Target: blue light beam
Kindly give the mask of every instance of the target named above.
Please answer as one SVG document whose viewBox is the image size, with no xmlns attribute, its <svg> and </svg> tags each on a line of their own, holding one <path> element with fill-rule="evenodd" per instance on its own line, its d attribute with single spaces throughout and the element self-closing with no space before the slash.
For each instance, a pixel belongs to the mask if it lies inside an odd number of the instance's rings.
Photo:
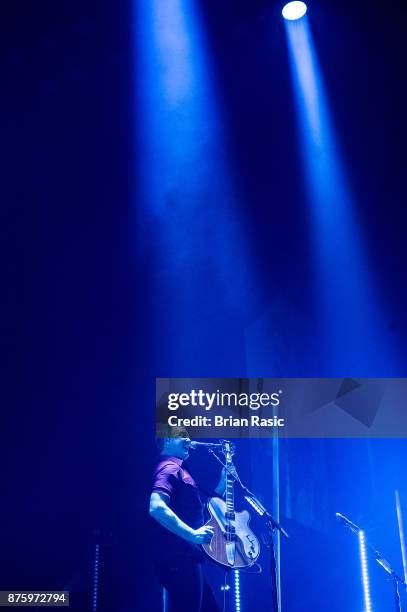
<svg viewBox="0 0 407 612">
<path fill-rule="evenodd" d="M 393 341 L 384 320 L 382 300 L 379 296 L 363 243 L 360 223 L 357 217 L 356 206 L 342 162 L 342 158 L 330 115 L 322 77 L 307 17 L 297 21 L 285 21 L 301 145 L 306 186 L 310 207 L 315 275 L 315 301 L 320 323 L 321 349 L 326 375 L 353 372 L 361 376 L 379 375 L 391 375 L 399 363 L 394 354 L 392 345 Z"/>
<path fill-rule="evenodd" d="M 202 349 L 210 337 L 217 346 L 222 340 L 213 334 L 222 318 L 234 325 L 245 316 L 256 293 L 254 275 L 251 269 L 247 239 L 238 213 L 239 195 L 233 182 L 229 165 L 222 106 L 209 51 L 203 30 L 199 4 L 190 0 L 135 0 L 138 8 L 135 24 L 136 66 L 142 78 L 138 78 L 138 114 L 136 118 L 138 134 L 138 206 L 136 223 L 143 230 L 131 240 L 152 265 L 151 279 L 156 307 L 152 312 L 158 345 L 168 347 L 173 370 L 191 367 L 191 362 L 201 359 L 199 368 L 211 367 L 210 350 L 205 355 Z M 165 309 L 162 302 L 165 295 Z"/>
</svg>

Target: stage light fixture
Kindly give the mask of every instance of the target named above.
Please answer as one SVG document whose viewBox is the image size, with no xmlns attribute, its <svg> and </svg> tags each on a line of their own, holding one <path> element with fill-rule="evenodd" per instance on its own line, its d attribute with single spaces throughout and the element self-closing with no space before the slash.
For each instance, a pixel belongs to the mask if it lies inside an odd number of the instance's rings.
<svg viewBox="0 0 407 612">
<path fill-rule="evenodd" d="M 287 20 L 293 21 L 299 19 L 303 17 L 307 11 L 307 6 L 304 2 L 300 1 L 293 1 L 288 3 L 283 7 L 282 12 L 283 17 Z"/>
</svg>

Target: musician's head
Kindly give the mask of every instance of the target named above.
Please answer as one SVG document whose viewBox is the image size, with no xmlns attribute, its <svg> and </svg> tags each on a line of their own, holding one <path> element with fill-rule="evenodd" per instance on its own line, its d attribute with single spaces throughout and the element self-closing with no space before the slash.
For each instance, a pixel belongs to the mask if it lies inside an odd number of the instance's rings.
<svg viewBox="0 0 407 612">
<path fill-rule="evenodd" d="M 191 442 L 187 430 L 183 427 L 172 427 L 164 426 L 164 429 L 160 427 L 159 436 L 161 437 L 157 437 L 156 443 L 161 455 L 173 456 L 183 460 L 187 459 L 189 455 L 190 443 Z"/>
</svg>

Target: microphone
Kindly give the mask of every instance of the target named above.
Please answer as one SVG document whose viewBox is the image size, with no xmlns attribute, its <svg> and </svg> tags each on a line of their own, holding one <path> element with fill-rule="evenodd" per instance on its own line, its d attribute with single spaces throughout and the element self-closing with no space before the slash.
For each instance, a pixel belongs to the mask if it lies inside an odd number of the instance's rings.
<svg viewBox="0 0 407 612">
<path fill-rule="evenodd" d="M 191 441 L 189 447 L 192 449 L 196 449 L 200 447 L 222 447 L 222 444 L 218 443 L 206 443 L 194 441 Z"/>
<path fill-rule="evenodd" d="M 337 512 L 336 515 L 337 518 L 352 531 L 356 533 L 358 533 L 363 530 L 359 527 L 342 514 Z"/>
</svg>

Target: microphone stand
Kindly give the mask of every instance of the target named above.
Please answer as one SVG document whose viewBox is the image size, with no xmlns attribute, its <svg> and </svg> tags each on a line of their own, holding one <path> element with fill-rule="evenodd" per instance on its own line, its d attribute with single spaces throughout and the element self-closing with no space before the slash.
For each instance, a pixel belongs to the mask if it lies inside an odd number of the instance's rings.
<svg viewBox="0 0 407 612">
<path fill-rule="evenodd" d="M 245 499 L 255 510 L 259 515 L 265 519 L 265 523 L 267 530 L 267 536 L 262 538 L 266 546 L 270 551 L 270 563 L 269 568 L 271 580 L 272 594 L 272 612 L 279 612 L 278 584 L 277 573 L 277 565 L 275 551 L 274 538 L 276 529 L 288 539 L 289 535 L 279 522 L 275 520 L 271 514 L 254 494 L 246 487 L 241 482 L 239 477 L 238 480 L 239 483 L 246 494 Z"/>
<path fill-rule="evenodd" d="M 244 498 L 254 509 L 259 515 L 265 519 L 265 523 L 267 530 L 267 536 L 264 540 L 265 545 L 270 551 L 270 572 L 272 592 L 272 612 L 279 612 L 278 593 L 277 566 L 275 552 L 274 539 L 275 531 L 278 530 L 288 539 L 289 535 L 281 525 L 264 506 L 251 490 L 242 483 L 235 467 L 234 472 L 229 469 L 212 449 L 208 448 L 209 453 L 212 454 L 223 467 L 238 483 L 245 494 Z"/>
<path fill-rule="evenodd" d="M 369 544 L 369 546 L 373 549 L 375 554 L 375 558 L 378 564 L 391 576 L 391 580 L 393 583 L 394 598 L 395 610 L 397 612 L 402 612 L 399 589 L 399 584 L 407 588 L 407 584 L 393 569 L 388 561 L 376 550 Z"/>
<path fill-rule="evenodd" d="M 402 612 L 399 589 L 399 584 L 407 588 L 407 584 L 393 569 L 390 564 L 373 545 L 365 535 L 365 542 L 369 548 L 373 551 L 376 562 L 391 576 L 391 580 L 393 583 L 393 585 L 395 612 Z M 356 525 L 345 522 L 343 524 L 354 533 L 359 534 L 357 533 L 362 530 Z"/>
</svg>

